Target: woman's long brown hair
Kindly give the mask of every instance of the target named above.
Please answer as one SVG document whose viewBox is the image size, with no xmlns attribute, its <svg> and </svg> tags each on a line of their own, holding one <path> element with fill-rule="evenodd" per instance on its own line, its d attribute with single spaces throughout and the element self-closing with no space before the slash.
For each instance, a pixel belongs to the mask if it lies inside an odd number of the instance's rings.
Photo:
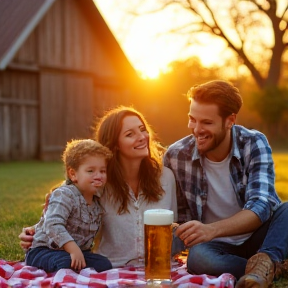
<svg viewBox="0 0 288 288">
<path fill-rule="evenodd" d="M 118 214 L 129 212 L 128 205 L 129 201 L 130 201 L 129 188 L 123 177 L 122 169 L 118 158 L 119 150 L 117 149 L 118 141 L 124 117 L 129 116 L 136 116 L 141 120 L 149 134 L 149 155 L 142 160 L 139 173 L 140 180 L 139 185 L 143 192 L 146 202 L 158 202 L 164 192 L 161 186 L 160 179 L 162 168 L 162 156 L 165 149 L 156 141 L 155 136 L 151 128 L 141 113 L 131 107 L 120 106 L 108 111 L 100 120 L 96 126 L 95 137 L 98 142 L 107 147 L 112 151 L 113 155 L 112 159 L 108 162 L 107 174 L 108 182 L 111 187 L 113 200 L 120 205 L 118 210 Z"/>
</svg>

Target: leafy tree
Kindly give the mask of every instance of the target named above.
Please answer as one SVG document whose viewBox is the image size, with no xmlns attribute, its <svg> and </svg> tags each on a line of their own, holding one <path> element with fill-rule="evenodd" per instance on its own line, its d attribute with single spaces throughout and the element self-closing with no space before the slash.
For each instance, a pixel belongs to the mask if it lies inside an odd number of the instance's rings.
<svg viewBox="0 0 288 288">
<path fill-rule="evenodd" d="M 268 87 L 264 90 L 260 91 L 253 94 L 253 99 L 252 103 L 253 107 L 257 107 L 257 110 L 260 115 L 262 119 L 266 119 L 269 124 L 273 125 L 278 124 L 281 120 L 284 112 L 288 110 L 288 90 L 275 87 Z"/>
<path fill-rule="evenodd" d="M 281 75 L 283 61 L 287 51 L 288 41 L 288 0 L 223 0 L 219 1 L 211 0 L 154 0 L 154 5 L 158 4 L 156 9 L 147 8 L 145 13 L 139 2 L 137 9 L 135 8 L 133 12 L 138 15 L 149 13 L 162 11 L 165 9 L 179 9 L 184 12 L 183 21 L 178 21 L 170 31 L 181 35 L 189 35 L 187 44 L 192 45 L 199 41 L 199 35 L 203 33 L 221 39 L 226 43 L 226 47 L 234 52 L 234 54 L 248 69 L 260 89 L 264 89 L 272 86 L 276 87 L 279 83 Z"/>
</svg>

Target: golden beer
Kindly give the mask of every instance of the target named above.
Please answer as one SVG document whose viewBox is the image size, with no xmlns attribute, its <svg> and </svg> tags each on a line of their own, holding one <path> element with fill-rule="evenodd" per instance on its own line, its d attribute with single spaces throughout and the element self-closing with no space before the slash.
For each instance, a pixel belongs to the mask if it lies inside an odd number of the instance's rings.
<svg viewBox="0 0 288 288">
<path fill-rule="evenodd" d="M 147 283 L 158 284 L 164 281 L 171 281 L 171 252 L 172 238 L 171 225 L 173 221 L 173 211 L 168 210 L 164 209 L 152 209 L 144 211 L 144 224 L 145 246 L 145 276 Z"/>
</svg>

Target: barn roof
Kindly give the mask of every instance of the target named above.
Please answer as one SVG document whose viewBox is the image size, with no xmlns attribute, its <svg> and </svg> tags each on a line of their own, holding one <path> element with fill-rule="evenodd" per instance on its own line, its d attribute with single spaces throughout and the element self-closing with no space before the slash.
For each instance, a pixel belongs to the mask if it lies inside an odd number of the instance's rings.
<svg viewBox="0 0 288 288">
<path fill-rule="evenodd" d="M 4 70 L 13 58 L 21 46 L 46 13 L 56 0 L 0 0 L 0 70 Z M 95 33 L 100 33 L 104 48 L 109 52 L 110 56 L 116 60 L 114 63 L 118 68 L 132 76 L 136 76 L 136 72 L 127 58 L 96 6 L 92 0 L 82 0 L 76 2 L 80 10 L 82 10 L 87 19 L 95 29 Z"/>
<path fill-rule="evenodd" d="M 23 43 L 27 38 L 45 14 L 48 10 L 55 0 L 46 0 L 42 1 L 36 0 L 27 0 L 23 1 L 19 0 L 0 0 L 0 40 L 1 38 L 0 47 L 0 68 L 1 70 L 5 69 Z"/>
</svg>

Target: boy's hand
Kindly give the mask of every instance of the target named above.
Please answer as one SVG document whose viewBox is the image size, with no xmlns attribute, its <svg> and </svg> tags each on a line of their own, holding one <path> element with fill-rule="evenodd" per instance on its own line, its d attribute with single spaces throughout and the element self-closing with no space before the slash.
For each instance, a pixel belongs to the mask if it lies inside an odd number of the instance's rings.
<svg viewBox="0 0 288 288">
<path fill-rule="evenodd" d="M 73 241 L 70 241 L 65 244 L 63 248 L 64 248 L 64 250 L 70 254 L 71 258 L 71 268 L 77 271 L 79 271 L 87 266 L 86 265 L 86 264 L 83 253 L 82 252 L 78 245 Z"/>
<path fill-rule="evenodd" d="M 79 248 L 79 251 L 74 251 L 74 252 L 70 254 L 71 258 L 71 268 L 72 268 L 77 271 L 79 271 L 84 268 L 86 267 L 86 263 L 82 252 Z"/>
</svg>

